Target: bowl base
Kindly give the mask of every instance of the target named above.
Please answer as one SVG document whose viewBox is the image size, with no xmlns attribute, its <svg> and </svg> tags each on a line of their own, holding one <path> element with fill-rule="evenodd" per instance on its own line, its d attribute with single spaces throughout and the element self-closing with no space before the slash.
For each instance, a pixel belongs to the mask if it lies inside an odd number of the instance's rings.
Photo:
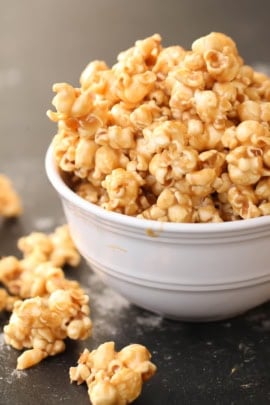
<svg viewBox="0 0 270 405">
<path fill-rule="evenodd" d="M 192 292 L 154 289 L 145 285 L 140 285 L 121 279 L 95 263 L 87 261 L 93 271 L 102 279 L 104 283 L 137 307 L 145 309 L 166 319 L 182 322 L 197 323 L 202 323 L 223 321 L 237 317 L 269 301 L 270 297 L 270 283 L 264 283 L 263 288 L 263 293 L 260 297 L 258 292 L 262 292 L 260 285 L 251 286 L 241 289 L 236 289 L 220 291 L 202 291 Z"/>
</svg>

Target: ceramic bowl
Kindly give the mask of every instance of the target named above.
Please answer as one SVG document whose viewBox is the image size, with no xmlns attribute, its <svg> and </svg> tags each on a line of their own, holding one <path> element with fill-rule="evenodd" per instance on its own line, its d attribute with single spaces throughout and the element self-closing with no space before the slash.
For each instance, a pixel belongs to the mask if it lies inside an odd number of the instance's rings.
<svg viewBox="0 0 270 405">
<path fill-rule="evenodd" d="M 132 303 L 168 318 L 189 321 L 204 321 L 219 320 L 235 316 L 261 304 L 270 299 L 270 216 L 231 222 L 198 224 L 166 223 L 141 219 L 107 211 L 81 198 L 66 185 L 54 161 L 52 150 L 50 146 L 46 156 L 46 173 L 52 185 L 60 196 L 73 239 L 82 256 L 86 259 L 92 269 L 99 274 L 107 285 L 125 297 Z"/>
</svg>

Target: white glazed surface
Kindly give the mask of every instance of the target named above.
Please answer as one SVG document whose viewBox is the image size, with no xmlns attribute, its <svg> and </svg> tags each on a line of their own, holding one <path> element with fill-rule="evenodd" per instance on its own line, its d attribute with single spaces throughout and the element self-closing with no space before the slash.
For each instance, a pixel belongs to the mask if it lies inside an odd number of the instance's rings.
<svg viewBox="0 0 270 405">
<path fill-rule="evenodd" d="M 163 223 L 135 218 L 107 211 L 82 199 L 68 188 L 63 181 L 53 161 L 51 146 L 46 155 L 46 170 L 49 179 L 61 198 L 66 217 L 71 229 L 72 237 L 79 250 L 89 263 L 92 269 L 98 273 L 107 284 L 135 304 L 170 318 L 191 321 L 202 321 L 222 319 L 234 316 L 263 303 L 270 299 L 270 217 L 263 217 L 247 220 L 213 224 L 183 224 Z"/>
</svg>

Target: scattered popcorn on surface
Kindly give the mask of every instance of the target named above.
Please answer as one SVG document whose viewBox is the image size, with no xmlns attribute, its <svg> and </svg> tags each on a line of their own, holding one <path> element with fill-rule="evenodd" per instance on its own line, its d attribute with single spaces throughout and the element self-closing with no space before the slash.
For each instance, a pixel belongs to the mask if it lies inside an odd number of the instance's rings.
<svg viewBox="0 0 270 405">
<path fill-rule="evenodd" d="M 70 236 L 68 226 L 64 225 L 56 228 L 54 232 L 48 235 L 42 233 L 34 232 L 27 236 L 21 237 L 18 241 L 18 247 L 24 257 L 20 260 L 13 256 L 3 257 L 0 261 L 0 281 L 8 290 L 12 294 L 22 298 L 27 298 L 46 295 L 56 288 L 62 288 L 67 289 L 79 286 L 76 281 L 67 280 L 61 267 L 67 264 L 74 266 L 78 265 L 80 261 L 80 255 L 75 246 Z"/>
<path fill-rule="evenodd" d="M 89 315 L 90 311 L 88 305 L 89 297 L 79 288 L 65 290 L 61 289 L 54 290 L 50 295 L 42 297 L 36 296 L 36 297 L 18 301 L 14 304 L 14 308 L 8 324 L 4 328 L 4 335 L 6 343 L 19 350 L 26 349 L 17 359 L 17 369 L 23 369 L 28 368 L 38 363 L 46 357 L 55 355 L 65 350 L 65 345 L 64 340 L 68 337 L 72 339 L 86 339 L 91 333 L 92 324 Z"/>
<path fill-rule="evenodd" d="M 4 310 L 11 312 L 13 309 L 14 304 L 19 298 L 15 296 L 9 295 L 5 289 L 4 288 L 0 288 L 0 312 Z"/>
<path fill-rule="evenodd" d="M 8 256 L 0 260 L 0 282 L 7 288 L 10 293 L 23 299 L 38 296 L 44 296 L 49 294 L 59 288 L 63 289 L 78 288 L 80 284 L 76 281 L 66 279 L 63 271 L 61 268 L 53 266 L 50 262 L 38 263 L 33 267 L 24 267 L 24 260 L 19 260 L 13 256 Z"/>
<path fill-rule="evenodd" d="M 49 261 L 55 266 L 60 267 L 66 264 L 76 267 L 80 262 L 80 255 L 75 246 L 71 238 L 68 225 L 62 225 L 64 226 L 57 227 L 53 233 L 47 235 L 43 233 L 35 232 L 32 233 L 27 236 L 20 238 L 18 242 L 18 248 L 23 254 L 25 260 L 24 263 L 25 266 L 38 263 Z"/>
<path fill-rule="evenodd" d="M 224 34 L 214 32 L 193 42 L 191 50 L 185 50 L 179 46 L 162 47 L 160 35 L 156 34 L 143 40 L 138 40 L 133 47 L 119 54 L 116 64 L 110 68 L 103 61 L 92 61 L 83 71 L 80 78 L 80 89 L 65 83 L 54 84 L 53 89 L 56 93 L 52 103 L 56 111 L 48 111 L 49 118 L 58 124 L 58 132 L 53 141 L 54 156 L 59 167 L 70 175 L 70 185 L 74 191 L 87 200 L 109 210 L 142 218 L 173 222 L 218 222 L 251 218 L 270 214 L 270 193 L 256 193 L 263 181 L 265 188 L 269 190 L 268 181 L 270 174 L 270 78 L 245 65 L 233 40 Z"/>
<path fill-rule="evenodd" d="M 86 382 L 88 389 L 89 397 L 92 405 L 125 405 L 131 403 L 141 394 L 143 383 L 151 378 L 156 373 L 156 366 L 150 361 L 151 357 L 150 353 L 144 346 L 137 344 L 132 344 L 123 348 L 120 352 L 115 352 L 115 342 L 106 342 L 91 352 L 86 348 L 78 360 L 78 366 L 70 368 L 70 378 L 71 382 L 75 381 L 79 384 Z"/>
<path fill-rule="evenodd" d="M 17 369 L 23 369 L 33 366 L 48 356 L 51 356 L 63 351 L 65 347 L 64 339 L 68 338 L 75 339 L 85 339 L 91 335 L 92 323 L 90 318 L 89 297 L 81 288 L 77 281 L 67 279 L 61 266 L 67 263 L 74 266 L 79 264 L 80 256 L 69 235 L 68 226 L 57 227 L 53 234 L 47 235 L 35 232 L 19 239 L 18 246 L 24 257 L 20 260 L 13 256 L 8 256 L 0 259 L 0 282 L 7 290 L 0 288 L 0 310 L 12 311 L 9 322 L 4 328 L 4 335 L 6 343 L 19 350 L 26 349 L 18 358 Z"/>
<path fill-rule="evenodd" d="M 11 182 L 5 175 L 1 174 L 0 175 L 0 216 L 9 217 L 15 217 L 19 216 L 22 212 L 22 205 L 19 197 L 13 187 Z"/>
</svg>

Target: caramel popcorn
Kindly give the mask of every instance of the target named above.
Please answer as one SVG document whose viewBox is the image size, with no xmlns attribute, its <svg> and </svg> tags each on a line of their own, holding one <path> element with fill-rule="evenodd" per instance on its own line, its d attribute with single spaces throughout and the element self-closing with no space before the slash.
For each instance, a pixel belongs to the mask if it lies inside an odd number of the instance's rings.
<svg viewBox="0 0 270 405">
<path fill-rule="evenodd" d="M 54 232 L 48 235 L 40 232 L 32 232 L 30 235 L 20 238 L 18 242 L 18 248 L 23 254 L 25 260 L 23 264 L 32 262 L 36 263 L 50 261 L 55 266 L 61 267 L 65 264 L 76 267 L 80 261 L 80 255 L 75 246 L 71 238 L 68 225 L 63 225 L 56 228 Z"/>
<path fill-rule="evenodd" d="M 18 195 L 14 189 L 11 182 L 5 175 L 1 174 L 0 175 L 0 216 L 9 217 L 15 217 L 19 216 L 22 212 L 22 205 L 20 199 Z"/>
<path fill-rule="evenodd" d="M 45 294 L 49 292 L 47 284 L 53 282 L 57 285 L 65 288 L 69 285 L 73 285 L 76 282 L 68 281 L 65 277 L 61 267 L 66 264 L 77 266 L 80 261 L 80 255 L 72 241 L 67 224 L 56 228 L 54 232 L 48 235 L 37 232 L 33 232 L 27 236 L 21 237 L 18 241 L 18 247 L 24 256 L 21 260 L 13 256 L 3 257 L 0 261 L 0 282 L 8 289 L 11 294 L 19 296 L 21 298 L 27 298 Z"/>
<path fill-rule="evenodd" d="M 163 48 L 159 34 L 135 42 L 133 47 L 119 54 L 117 61 L 111 68 L 101 61 L 90 62 L 80 76 L 80 89 L 65 83 L 55 84 L 53 89 L 56 93 L 52 103 L 57 111 L 48 111 L 48 117 L 58 124 L 58 132 L 53 141 L 54 157 L 61 170 L 69 173 L 71 186 L 81 197 L 106 209 L 142 218 L 173 222 L 216 222 L 250 218 L 269 214 L 269 201 L 258 194 L 255 200 L 251 195 L 250 186 L 254 193 L 259 183 L 267 180 L 270 174 L 270 78 L 245 65 L 233 40 L 224 34 L 214 32 L 193 42 L 191 50 L 186 50 L 179 46 Z M 235 203 L 235 190 L 246 197 L 239 199 L 251 208 L 249 210 Z M 179 195 L 184 189 L 184 195 L 179 199 Z"/>
<path fill-rule="evenodd" d="M 86 383 L 88 387 L 88 392 L 90 400 L 93 405 L 99 405 L 103 404 L 110 405 L 125 405 L 134 401 L 141 393 L 143 383 L 151 378 L 156 373 L 156 367 L 150 360 L 151 356 L 148 350 L 144 346 L 137 344 L 132 344 L 123 348 L 118 352 L 115 351 L 115 342 L 107 342 L 90 352 L 86 348 L 80 356 L 77 367 L 70 367 L 70 378 L 71 382 L 75 381 L 79 384 Z"/>
<path fill-rule="evenodd" d="M 34 267 L 24 267 L 24 260 L 20 260 L 13 256 L 8 256 L 0 259 L 0 282 L 7 288 L 10 293 L 23 299 L 38 296 L 43 296 L 49 294 L 58 288 L 67 289 L 77 287 L 80 285 L 75 281 L 66 279 L 63 270 L 58 267 L 54 267 L 51 262 L 36 263 Z"/>
<path fill-rule="evenodd" d="M 9 295 L 5 289 L 4 288 L 0 288 L 0 312 L 4 310 L 11 312 L 13 308 L 14 304 L 19 298 L 15 296 Z"/>
<path fill-rule="evenodd" d="M 17 359 L 17 369 L 24 369 L 33 366 L 48 356 L 53 356 L 65 350 L 65 346 L 64 339 L 68 337 L 72 339 L 86 339 L 91 333 L 92 324 L 89 315 L 88 296 L 79 288 L 71 288 L 66 290 L 58 288 L 48 295 L 43 297 L 37 296 L 23 300 L 16 301 L 8 324 L 4 328 L 4 335 L 6 343 L 19 350 L 26 349 Z"/>
<path fill-rule="evenodd" d="M 48 356 L 55 355 L 65 349 L 64 339 L 68 337 L 72 339 L 85 339 L 91 334 L 92 323 L 89 317 L 90 311 L 88 302 L 89 298 L 81 288 L 77 281 L 67 279 L 61 267 L 67 263 L 74 266 L 79 264 L 80 256 L 71 239 L 68 227 L 65 225 L 57 228 L 53 233 L 47 235 L 35 232 L 19 239 L 18 246 L 23 254 L 23 258 L 19 259 L 13 256 L 8 256 L 0 259 L 0 281 L 6 288 L 8 292 L 4 289 L 0 289 L 0 310 L 12 311 L 9 322 L 4 328 L 4 335 L 6 343 L 19 350 L 26 349 L 18 358 L 17 369 L 23 369 L 33 366 Z"/>
</svg>

